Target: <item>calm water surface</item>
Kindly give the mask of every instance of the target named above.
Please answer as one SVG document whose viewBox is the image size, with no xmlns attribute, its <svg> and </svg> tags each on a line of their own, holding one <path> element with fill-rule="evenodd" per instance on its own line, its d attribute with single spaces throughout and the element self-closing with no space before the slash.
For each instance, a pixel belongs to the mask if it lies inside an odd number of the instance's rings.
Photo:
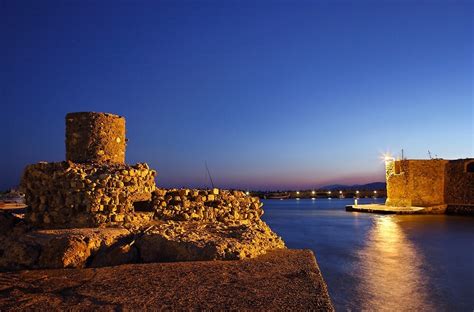
<svg viewBox="0 0 474 312">
<path fill-rule="evenodd" d="M 336 309 L 340 311 L 357 311 L 361 310 L 382 311 L 474 311 L 474 218 L 453 216 L 409 216 L 379 215 L 345 211 L 345 205 L 352 204 L 354 199 L 306 199 L 302 200 L 264 200 L 265 220 L 273 230 L 283 238 L 289 248 L 308 248 L 314 251 Z M 384 199 L 361 199 L 358 203 L 384 202 Z"/>
</svg>

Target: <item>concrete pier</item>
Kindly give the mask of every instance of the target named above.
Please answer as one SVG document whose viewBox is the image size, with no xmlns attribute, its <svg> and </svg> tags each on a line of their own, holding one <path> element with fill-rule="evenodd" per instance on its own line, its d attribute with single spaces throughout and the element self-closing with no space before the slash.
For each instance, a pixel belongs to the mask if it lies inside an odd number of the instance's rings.
<svg viewBox="0 0 474 312">
<path fill-rule="evenodd" d="M 366 204 L 362 205 L 346 205 L 346 211 L 359 212 L 377 213 L 382 214 L 444 214 L 446 211 L 447 205 L 442 205 L 423 207 L 417 207 L 413 206 L 405 207 L 389 206 L 381 204 Z"/>
<path fill-rule="evenodd" d="M 253 259 L 240 261 L 211 261 L 135 264 L 131 264 L 93 269 L 70 269 L 36 270 L 0 273 L 0 310 L 26 310 L 101 310 L 105 311 L 128 310 L 228 310 L 329 311 L 334 311 L 325 283 L 312 252 L 308 250 L 278 250 Z"/>
</svg>

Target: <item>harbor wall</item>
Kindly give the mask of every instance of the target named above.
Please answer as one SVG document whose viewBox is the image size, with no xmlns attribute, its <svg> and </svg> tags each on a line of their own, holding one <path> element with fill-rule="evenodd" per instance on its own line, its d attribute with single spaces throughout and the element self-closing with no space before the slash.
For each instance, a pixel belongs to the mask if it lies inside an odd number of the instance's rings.
<svg viewBox="0 0 474 312">
<path fill-rule="evenodd" d="M 418 160 L 404 160 L 387 161 L 386 166 L 387 196 L 386 205 L 396 207 L 431 207 L 443 205 L 447 205 L 446 213 L 474 215 L 474 159 L 442 160 L 444 159 Z"/>
<path fill-rule="evenodd" d="M 474 172 L 468 172 L 468 165 L 474 164 L 474 160 L 465 159 L 461 159 L 448 162 L 446 166 L 446 182 L 445 186 L 446 202 L 449 204 L 456 205 L 465 204 L 469 203 L 474 204 Z"/>
<path fill-rule="evenodd" d="M 387 198 L 386 205 L 391 206 L 409 207 L 410 206 L 431 206 L 443 204 L 445 201 L 444 195 L 445 173 L 445 168 L 446 160 L 397 160 L 387 163 L 386 169 L 387 189 Z"/>
<path fill-rule="evenodd" d="M 386 163 L 386 173 L 387 191 L 387 195 L 386 206 L 395 206 L 406 207 L 411 206 L 411 199 L 412 181 L 410 178 L 409 171 L 407 170 L 408 166 L 408 162 L 396 161 L 391 161 Z"/>
<path fill-rule="evenodd" d="M 474 164 L 474 159 L 460 159 L 451 161 L 446 166 L 446 178 L 445 189 L 446 203 L 448 204 L 447 213 L 449 214 L 474 215 L 474 174 L 473 170 Z"/>
<path fill-rule="evenodd" d="M 444 188 L 445 184 L 445 166 L 447 162 L 446 160 L 410 160 L 408 169 L 411 174 L 412 184 L 412 206 L 434 206 L 444 204 L 445 202 Z"/>
</svg>

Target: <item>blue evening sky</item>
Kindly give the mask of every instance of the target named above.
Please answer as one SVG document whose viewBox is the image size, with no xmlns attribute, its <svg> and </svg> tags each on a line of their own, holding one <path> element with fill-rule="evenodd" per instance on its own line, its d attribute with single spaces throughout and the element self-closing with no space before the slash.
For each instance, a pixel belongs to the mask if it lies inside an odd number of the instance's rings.
<svg viewBox="0 0 474 312">
<path fill-rule="evenodd" d="M 128 163 L 147 162 L 158 171 L 157 184 L 163 186 L 207 186 L 205 160 L 218 186 L 257 189 L 309 188 L 331 183 L 363 183 L 384 180 L 384 172 L 380 154 L 388 150 L 397 155 L 402 148 L 408 158 L 428 158 L 428 150 L 442 158 L 461 158 L 474 156 L 473 113 L 473 1 L 106 1 L 32 1 L 0 0 L 0 32 L 1 36 L 0 83 L 1 122 L 0 189 L 16 185 L 26 164 L 42 161 L 60 161 L 64 159 L 64 115 L 74 111 L 99 111 L 116 113 L 126 117 L 129 142 L 127 153 Z"/>
</svg>

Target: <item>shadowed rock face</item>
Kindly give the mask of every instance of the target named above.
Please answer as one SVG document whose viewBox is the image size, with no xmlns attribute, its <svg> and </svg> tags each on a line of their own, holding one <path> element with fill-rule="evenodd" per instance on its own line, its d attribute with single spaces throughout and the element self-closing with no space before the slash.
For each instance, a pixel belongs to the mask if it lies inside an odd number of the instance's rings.
<svg viewBox="0 0 474 312">
<path fill-rule="evenodd" d="M 255 257 L 265 253 L 270 250 L 285 248 L 283 241 L 274 233 L 270 229 L 263 221 L 249 223 L 236 222 L 227 224 L 212 222 L 205 223 L 199 222 L 177 222 L 169 221 L 157 225 L 136 242 L 143 262 L 180 261 L 211 260 L 235 260 Z"/>
<path fill-rule="evenodd" d="M 104 250 L 109 250 L 116 244 L 127 238 L 131 234 L 128 230 L 120 228 L 81 228 L 79 229 L 69 229 L 41 230 L 27 229 L 22 232 L 0 235 L 0 270 L 15 270 L 41 268 L 82 268 L 88 266 L 95 256 Z M 21 220 L 16 227 L 27 227 Z M 117 264 L 116 259 L 110 261 L 110 265 Z"/>
<path fill-rule="evenodd" d="M 175 221 L 150 221 L 145 228 L 129 230 L 124 228 L 90 228 L 38 230 L 28 229 L 21 231 L 0 235 L 0 270 L 12 270 L 50 268 L 77 268 L 110 266 L 129 263 L 182 261 L 217 260 L 235 260 L 253 258 L 272 250 L 286 248 L 283 242 L 263 221 L 249 222 L 242 221 L 230 223 L 190 221 L 179 222 Z M 16 223 L 19 228 L 23 221 L 12 221 L 8 218 L 0 218 L 7 219 L 9 223 Z"/>
<path fill-rule="evenodd" d="M 229 310 L 334 311 L 324 282 L 312 252 L 307 250 L 278 250 L 251 260 L 136 264 L 95 269 L 39 270 L 5 273 L 0 273 L 0 307 L 5 310 L 22 310 L 34 308 L 38 310 L 93 310 L 98 309 L 107 311 L 126 310 Z"/>
</svg>

